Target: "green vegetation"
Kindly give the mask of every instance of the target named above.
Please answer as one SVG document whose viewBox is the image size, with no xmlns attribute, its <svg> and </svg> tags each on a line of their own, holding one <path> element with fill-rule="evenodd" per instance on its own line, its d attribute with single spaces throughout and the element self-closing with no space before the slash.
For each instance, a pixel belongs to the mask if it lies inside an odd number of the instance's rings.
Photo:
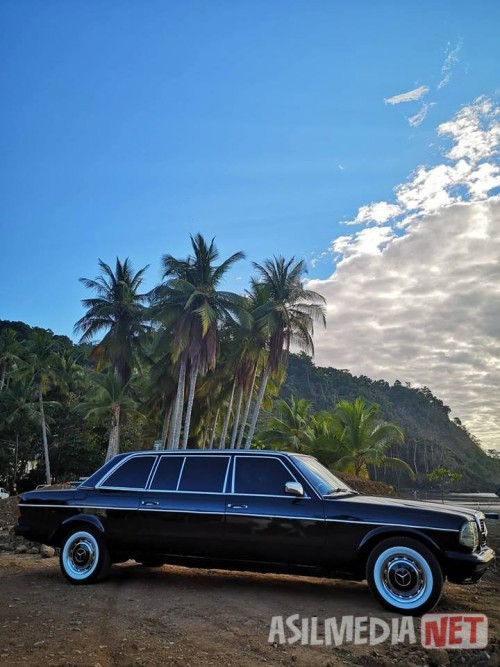
<svg viewBox="0 0 500 667">
<path fill-rule="evenodd" d="M 427 476 L 428 481 L 432 483 L 436 483 L 439 485 L 441 492 L 442 502 L 444 502 L 444 490 L 446 486 L 458 481 L 462 478 L 462 474 L 454 472 L 444 467 L 439 467 L 434 470 L 430 473 Z"/>
<path fill-rule="evenodd" d="M 147 267 L 135 272 L 129 259 L 117 260 L 114 268 L 99 259 L 100 276 L 80 279 L 91 294 L 83 302 L 85 313 L 75 326 L 80 342 L 19 322 L 0 322 L 0 482 L 26 488 L 48 480 L 62 481 L 87 474 L 119 451 L 158 448 L 223 448 L 276 447 L 312 453 L 327 465 L 348 474 L 383 480 L 395 485 L 429 485 L 428 474 L 439 466 L 462 472 L 463 488 L 498 487 L 500 461 L 488 457 L 458 419 L 449 421 L 449 409 L 427 389 L 352 376 L 347 370 L 316 367 L 312 362 L 314 325 L 324 325 L 324 299 L 304 286 L 305 263 L 278 257 L 253 266 L 256 274 L 244 296 L 222 290 L 226 273 L 244 256 L 240 251 L 220 262 L 215 244 L 198 235 L 191 238 L 191 254 L 183 260 L 164 254 L 162 282 L 147 294 L 141 289 Z M 290 354 L 291 344 L 304 352 Z"/>
<path fill-rule="evenodd" d="M 74 327 L 81 337 L 77 346 L 67 338 L 22 323 L 0 322 L 0 478 L 11 484 L 28 474 L 28 483 L 51 481 L 85 474 L 121 450 L 151 448 L 156 441 L 164 448 L 252 446 L 262 404 L 267 407 L 284 379 L 291 341 L 305 351 L 312 351 L 313 324 L 324 323 L 324 299 L 304 286 L 305 263 L 280 257 L 254 265 L 257 274 L 244 296 L 221 290 L 225 275 L 244 255 L 239 251 L 218 264 L 218 248 L 199 234 L 191 238 L 191 254 L 183 260 L 164 254 L 162 282 L 147 294 L 141 291 L 146 267 L 135 273 L 129 259 L 117 260 L 114 268 L 99 259 L 100 276 L 80 280 L 92 294 L 82 301 L 86 312 Z"/>
</svg>

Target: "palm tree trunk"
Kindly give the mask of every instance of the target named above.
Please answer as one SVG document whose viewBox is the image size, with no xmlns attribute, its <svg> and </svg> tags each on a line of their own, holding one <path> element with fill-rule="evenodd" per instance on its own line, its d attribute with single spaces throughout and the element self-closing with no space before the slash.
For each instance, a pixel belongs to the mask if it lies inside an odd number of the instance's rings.
<svg viewBox="0 0 500 667">
<path fill-rule="evenodd" d="M 215 439 L 215 433 L 219 416 L 219 407 L 217 410 L 213 421 L 212 430 L 211 436 L 209 444 L 208 449 L 213 449 L 213 447 Z"/>
<path fill-rule="evenodd" d="M 46 475 L 46 483 L 50 485 L 51 483 L 51 476 L 49 456 L 48 448 L 47 433 L 42 390 L 40 385 L 38 392 L 39 396 L 39 401 L 41 421 L 42 434 L 44 454 L 45 465 Z"/>
<path fill-rule="evenodd" d="M 237 435 L 240 415 L 243 396 L 243 386 L 239 390 L 238 400 L 235 414 L 234 419 L 232 432 L 230 444 L 230 449 L 234 449 Z"/>
<path fill-rule="evenodd" d="M 180 364 L 179 373 L 179 377 L 173 417 L 171 420 L 169 440 L 168 445 L 168 449 L 177 449 L 179 446 L 180 435 L 182 419 L 184 398 L 187 359 L 183 356 Z"/>
<path fill-rule="evenodd" d="M 258 394 L 255 403 L 252 418 L 247 436 L 245 443 L 245 449 L 250 449 L 250 447 L 255 430 L 262 402 L 266 389 L 270 373 L 270 368 L 267 364 L 263 372 L 260 385 Z"/>
<path fill-rule="evenodd" d="M 189 393 L 184 424 L 184 430 L 181 448 L 186 450 L 189 436 L 191 416 L 196 386 L 199 364 L 197 359 L 191 366 L 189 377 Z"/>
<path fill-rule="evenodd" d="M 224 449 L 225 447 L 227 433 L 231 414 L 234 397 L 236 384 L 236 379 L 233 383 L 232 390 L 227 410 L 223 424 L 223 426 L 219 443 L 219 449 Z"/>
<path fill-rule="evenodd" d="M 248 420 L 254 388 L 256 379 L 257 372 L 257 368 L 256 366 L 254 373 L 251 386 L 245 408 L 244 414 L 241 423 L 240 430 L 237 441 L 236 446 L 237 449 L 240 449 L 242 444 L 246 424 Z"/>
<path fill-rule="evenodd" d="M 105 462 L 109 461 L 112 457 L 119 453 L 120 427 L 120 417 L 121 407 L 120 405 L 116 405 L 113 410 L 110 433 L 107 452 Z"/>
<path fill-rule="evenodd" d="M 171 400 L 169 407 L 165 411 L 162 430 L 161 441 L 161 449 L 166 449 L 167 443 L 168 434 L 173 407 L 173 403 Z"/>
</svg>

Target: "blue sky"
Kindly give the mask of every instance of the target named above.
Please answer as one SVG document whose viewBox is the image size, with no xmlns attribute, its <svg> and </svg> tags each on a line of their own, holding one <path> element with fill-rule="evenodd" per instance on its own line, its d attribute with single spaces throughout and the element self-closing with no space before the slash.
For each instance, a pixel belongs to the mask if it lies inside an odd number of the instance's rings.
<svg viewBox="0 0 500 667">
<path fill-rule="evenodd" d="M 500 3 L 496 0 L 422 0 L 418 3 L 386 0 L 202 0 L 73 0 L 4 0 L 0 5 L 0 318 L 22 321 L 68 335 L 82 314 L 81 299 L 88 296 L 77 278 L 96 276 L 98 257 L 111 264 L 129 255 L 137 269 L 150 263 L 145 290 L 158 282 L 161 254 L 187 255 L 190 232 L 216 237 L 222 258 L 243 249 L 249 258 L 231 273 L 227 287 L 242 292 L 252 271 L 251 263 L 278 254 L 307 259 L 312 286 L 327 299 L 327 330 L 315 332 L 316 362 L 372 377 L 430 387 L 487 447 L 499 447 L 500 341 L 500 103 Z"/>
<path fill-rule="evenodd" d="M 347 232 L 341 221 L 354 218 L 360 205 L 391 198 L 393 188 L 421 163 L 431 164 L 440 158 L 434 135 L 437 126 L 480 95 L 494 96 L 498 86 L 500 4 L 496 2 L 400 2 L 206 0 L 127 2 L 5 0 L 0 7 L 1 131 L 0 222 L 2 245 L 0 268 L 0 318 L 23 321 L 68 334 L 81 314 L 80 299 L 86 296 L 77 278 L 97 275 L 97 257 L 112 263 L 116 255 L 131 257 L 136 268 L 149 263 L 148 287 L 157 280 L 162 253 L 187 254 L 189 232 L 215 236 L 223 257 L 241 248 L 249 258 L 233 272 L 229 287 L 242 290 L 251 272 L 250 260 L 259 261 L 276 253 L 308 258 L 311 278 L 326 278 L 333 272 L 331 255 L 324 256 L 332 240 Z M 411 128 L 407 118 L 418 112 L 420 101 L 390 105 L 383 100 L 426 84 L 431 89 L 424 99 L 434 104 L 420 125 Z M 438 91 L 447 52 L 459 50 L 449 83 Z"/>
</svg>

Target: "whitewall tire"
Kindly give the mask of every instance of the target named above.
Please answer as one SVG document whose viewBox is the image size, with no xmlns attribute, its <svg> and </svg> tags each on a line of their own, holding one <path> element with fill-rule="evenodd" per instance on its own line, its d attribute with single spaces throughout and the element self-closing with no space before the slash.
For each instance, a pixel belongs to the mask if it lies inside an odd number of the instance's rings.
<svg viewBox="0 0 500 667">
<path fill-rule="evenodd" d="M 368 584 L 373 595 L 388 609 L 402 614 L 419 615 L 431 610 L 435 607 L 441 597 L 443 582 L 443 576 L 439 563 L 433 553 L 425 546 L 416 540 L 410 538 L 402 537 L 384 540 L 375 547 L 368 558 L 366 571 Z"/>
<path fill-rule="evenodd" d="M 69 531 L 62 541 L 60 553 L 60 563 L 61 571 L 68 581 L 74 584 L 87 584 L 94 583 L 102 579 L 109 572 L 110 564 L 109 553 L 103 538 L 97 531 L 92 528 L 82 527 L 81 525 Z"/>
</svg>

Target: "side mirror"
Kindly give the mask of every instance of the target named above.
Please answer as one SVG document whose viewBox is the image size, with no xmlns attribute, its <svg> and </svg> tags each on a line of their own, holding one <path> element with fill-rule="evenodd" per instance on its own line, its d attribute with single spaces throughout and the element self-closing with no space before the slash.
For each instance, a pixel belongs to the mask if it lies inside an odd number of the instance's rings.
<svg viewBox="0 0 500 667">
<path fill-rule="evenodd" d="M 302 484 L 295 482 L 286 482 L 284 490 L 285 494 L 294 495 L 292 496 L 302 497 L 304 496 L 304 492 Z"/>
</svg>

